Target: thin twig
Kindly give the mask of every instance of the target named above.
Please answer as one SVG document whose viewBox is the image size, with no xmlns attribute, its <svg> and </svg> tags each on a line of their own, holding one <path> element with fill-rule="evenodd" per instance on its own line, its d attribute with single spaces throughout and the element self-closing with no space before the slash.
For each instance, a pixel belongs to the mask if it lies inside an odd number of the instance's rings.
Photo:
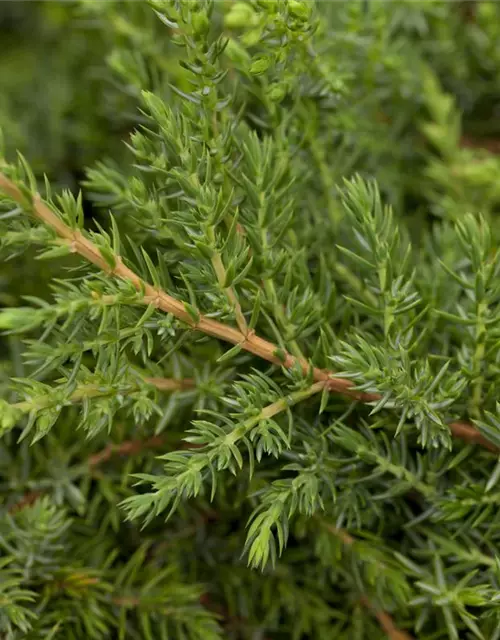
<svg viewBox="0 0 500 640">
<path fill-rule="evenodd" d="M 185 390 L 190 389 L 195 387 L 195 383 L 194 379 L 176 379 L 156 377 L 147 377 L 143 379 L 148 383 L 154 386 L 159 390 L 164 391 L 170 391 Z"/>
<path fill-rule="evenodd" d="M 196 385 L 193 379 L 174 379 L 166 378 L 144 377 L 144 381 L 162 391 L 177 391 L 192 388 Z M 80 385 L 68 398 L 69 403 L 77 403 L 89 398 L 104 397 L 110 395 L 110 389 L 96 384 Z M 54 403 L 54 393 L 58 389 L 52 389 L 50 394 L 46 394 L 39 400 L 31 398 L 30 400 L 21 401 L 10 405 L 12 409 L 25 413 L 28 413 L 35 409 L 42 409 Z"/>
<path fill-rule="evenodd" d="M 414 640 L 411 636 L 405 632 L 398 629 L 390 615 L 386 612 L 376 608 L 367 598 L 363 597 L 361 601 L 364 606 L 371 611 L 373 615 L 378 621 L 380 626 L 390 640 Z"/>
<path fill-rule="evenodd" d="M 104 449 L 94 454 L 88 458 L 88 465 L 91 467 L 95 467 L 107 461 L 114 455 L 124 456 L 135 455 L 146 449 L 153 449 L 160 448 L 165 442 L 165 438 L 158 436 L 154 436 L 146 440 L 131 440 L 125 441 L 119 444 L 111 443 L 107 445 Z"/>
<path fill-rule="evenodd" d="M 40 491 L 29 491 L 24 494 L 21 499 L 9 507 L 8 511 L 10 514 L 14 514 L 29 506 L 33 505 L 44 493 Z"/>
<path fill-rule="evenodd" d="M 87 460 L 88 467 L 94 468 L 108 461 L 114 456 L 129 456 L 136 455 L 146 450 L 157 449 L 162 447 L 166 442 L 165 438 L 157 435 L 144 440 L 128 440 L 118 444 L 112 443 L 108 444 L 105 448 L 90 456 Z M 33 490 L 25 493 L 19 500 L 9 507 L 8 512 L 14 514 L 23 509 L 33 504 L 47 492 L 39 490 Z M 198 445 L 186 443 L 191 448 L 196 448 Z"/>
<path fill-rule="evenodd" d="M 362 604 L 370 611 L 377 620 L 389 639 L 390 640 L 414 640 L 411 636 L 397 627 L 392 618 L 388 613 L 379 609 L 365 596 L 361 598 Z M 356 539 L 346 531 L 320 519 L 321 525 L 330 533 L 339 539 L 345 546 L 349 547 L 356 543 Z"/>
<path fill-rule="evenodd" d="M 269 362 L 290 369 L 299 366 L 306 373 L 311 373 L 314 380 L 318 382 L 325 382 L 329 390 L 365 402 L 376 402 L 382 397 L 378 394 L 359 392 L 352 381 L 338 377 L 332 372 L 313 367 L 305 360 L 280 349 L 273 343 L 260 337 L 253 332 L 245 334 L 238 329 L 199 314 L 196 321 L 187 310 L 183 301 L 178 300 L 164 291 L 156 288 L 146 282 L 124 264 L 120 256 L 115 256 L 115 265 L 111 268 L 98 249 L 80 230 L 69 228 L 42 200 L 39 194 L 34 195 L 31 203 L 27 202 L 20 189 L 4 175 L 0 172 L 0 188 L 23 208 L 28 208 L 37 219 L 52 227 L 71 251 L 79 254 L 90 262 L 111 275 L 132 283 L 137 291 L 142 292 L 144 303 L 153 304 L 159 309 L 174 316 L 196 330 L 237 346 Z M 470 443 L 478 444 L 496 453 L 499 449 L 491 443 L 470 424 L 463 422 L 453 422 L 448 426 L 453 435 Z"/>
<path fill-rule="evenodd" d="M 459 4 L 459 8 L 466 23 L 475 23 L 477 19 L 477 11 L 480 0 L 463 0 Z"/>
<path fill-rule="evenodd" d="M 237 325 L 242 334 L 246 336 L 248 333 L 249 329 L 236 293 L 232 286 L 225 286 L 227 274 L 221 255 L 217 252 L 214 251 L 211 259 L 212 265 L 216 274 L 219 284 L 224 291 L 227 298 L 233 306 Z M 211 231 L 212 239 L 215 244 L 215 234 L 212 226 Z"/>
<path fill-rule="evenodd" d="M 500 154 L 500 138 L 474 137 L 468 135 L 464 135 L 460 138 L 459 145 L 461 148 L 480 149 L 486 150 L 493 154 Z"/>
<path fill-rule="evenodd" d="M 448 425 L 454 437 L 460 438 L 470 444 L 477 444 L 485 448 L 494 453 L 498 454 L 500 449 L 484 437 L 472 424 L 462 421 L 456 421 Z"/>
</svg>

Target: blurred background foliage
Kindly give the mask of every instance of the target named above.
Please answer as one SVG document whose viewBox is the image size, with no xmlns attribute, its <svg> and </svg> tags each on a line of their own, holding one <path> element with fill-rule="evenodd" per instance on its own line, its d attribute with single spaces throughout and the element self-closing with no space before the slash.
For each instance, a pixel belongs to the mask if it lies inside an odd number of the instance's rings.
<svg viewBox="0 0 500 640">
<path fill-rule="evenodd" d="M 333 91 L 328 108 L 321 102 L 321 126 L 326 131 L 333 150 L 328 159 L 333 176 L 338 164 L 342 174 L 361 170 L 376 177 L 386 197 L 410 214 L 430 204 L 439 213 L 439 195 L 451 190 L 450 179 L 472 193 L 495 181 L 499 171 L 495 154 L 500 148 L 500 7 L 495 2 L 453 2 L 400 0 L 379 2 L 356 1 L 316 3 L 320 22 L 316 40 L 325 80 Z M 170 42 L 161 23 L 145 3 L 121 1 L 29 2 L 17 1 L 0 4 L 0 34 L 3 46 L 0 61 L 0 122 L 10 154 L 20 149 L 39 176 L 46 172 L 52 183 L 75 188 L 84 175 L 85 168 L 107 155 L 119 162 L 124 154 L 123 140 L 138 121 L 137 92 L 140 85 L 168 94 L 171 81 L 181 86 L 188 73 L 177 64 L 177 47 Z M 219 1 L 220 21 L 235 2 Z M 241 29 L 226 22 L 227 36 L 240 35 Z M 241 53 L 235 46 L 228 47 L 234 62 Z M 430 173 L 437 188 L 429 193 L 427 177 Z M 421 128 L 424 120 L 431 120 L 435 131 Z M 429 74 L 421 72 L 423 65 L 429 66 Z M 449 93 L 451 105 L 442 105 Z"/>
</svg>

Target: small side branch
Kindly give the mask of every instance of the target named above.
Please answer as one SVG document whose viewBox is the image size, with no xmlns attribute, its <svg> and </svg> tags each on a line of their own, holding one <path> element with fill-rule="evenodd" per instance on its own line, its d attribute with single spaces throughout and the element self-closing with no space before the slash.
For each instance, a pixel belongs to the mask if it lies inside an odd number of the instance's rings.
<svg viewBox="0 0 500 640">
<path fill-rule="evenodd" d="M 414 640 L 411 636 L 405 632 L 398 629 L 390 615 L 386 612 L 376 608 L 368 599 L 364 598 L 363 597 L 362 602 L 365 607 L 370 610 L 382 629 L 386 634 L 389 640 Z"/>
<path fill-rule="evenodd" d="M 159 449 L 166 443 L 166 439 L 161 436 L 153 436 L 145 440 L 128 440 L 118 444 L 110 443 L 105 448 L 90 456 L 87 460 L 87 467 L 93 469 L 104 463 L 109 461 L 114 456 L 119 456 L 123 457 L 137 455 L 144 451 L 148 450 Z M 37 490 L 28 491 L 16 502 L 7 509 L 10 514 L 15 514 L 23 509 L 32 505 L 47 492 L 45 491 Z"/>
<path fill-rule="evenodd" d="M 363 597 L 361 600 L 362 604 L 368 609 L 377 620 L 382 630 L 386 633 L 389 640 L 414 640 L 411 636 L 398 628 L 390 615 L 386 612 L 379 609 L 367 598 Z M 322 526 L 331 534 L 339 539 L 345 546 L 350 547 L 356 542 L 355 538 L 346 531 L 322 520 L 321 521 Z"/>
<path fill-rule="evenodd" d="M 40 491 L 29 491 L 24 494 L 20 500 L 11 505 L 8 511 L 12 515 L 34 504 L 44 493 Z"/>
<path fill-rule="evenodd" d="M 156 377 L 144 377 L 145 382 L 149 383 L 161 391 L 178 391 L 191 389 L 195 387 L 195 383 L 194 379 L 176 379 Z"/>
<path fill-rule="evenodd" d="M 143 451 L 149 449 L 154 449 L 161 448 L 165 443 L 165 439 L 160 436 L 154 436 L 146 440 L 131 440 L 125 441 L 119 444 L 109 443 L 104 449 L 88 458 L 88 463 L 89 467 L 93 468 L 109 460 L 114 456 L 126 456 L 137 455 Z"/>
<path fill-rule="evenodd" d="M 41 410 L 59 403 L 60 399 L 58 392 L 65 387 L 52 388 L 49 393 L 12 404 L 9 406 L 15 413 L 19 415 Z M 120 390 L 94 384 L 85 384 L 77 387 L 75 391 L 67 398 L 67 403 L 72 404 L 76 404 L 88 399 L 110 396 L 114 393 L 135 390 L 134 385 L 126 385 Z M 142 380 L 162 391 L 169 391 L 173 392 L 192 388 L 196 385 L 193 379 L 174 379 L 164 378 L 146 377 Z"/>
</svg>

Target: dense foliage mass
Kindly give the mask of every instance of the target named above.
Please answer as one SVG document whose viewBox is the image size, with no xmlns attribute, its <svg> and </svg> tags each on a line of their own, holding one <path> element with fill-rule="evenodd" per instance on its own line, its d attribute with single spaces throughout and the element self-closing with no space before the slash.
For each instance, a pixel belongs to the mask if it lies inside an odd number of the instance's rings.
<svg viewBox="0 0 500 640">
<path fill-rule="evenodd" d="M 9 53 L 0 60 L 0 120 L 4 140 L 0 163 L 0 320 L 2 355 L 0 374 L 0 637 L 8 639 L 182 639 L 495 640 L 500 639 L 500 484 L 500 253 L 498 249 L 500 194 L 500 4 L 354 0 L 313 4 L 308 0 L 79 2 L 1 3 L 0 24 Z"/>
</svg>

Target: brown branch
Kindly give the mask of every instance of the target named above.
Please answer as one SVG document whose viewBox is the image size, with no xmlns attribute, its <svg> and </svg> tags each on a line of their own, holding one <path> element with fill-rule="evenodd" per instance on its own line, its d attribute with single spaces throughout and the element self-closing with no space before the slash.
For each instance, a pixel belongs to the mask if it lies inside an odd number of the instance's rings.
<svg viewBox="0 0 500 640">
<path fill-rule="evenodd" d="M 141 603 L 140 597 L 134 596 L 116 596 L 112 598 L 112 603 L 116 605 L 129 608 L 133 608 L 138 607 Z"/>
<path fill-rule="evenodd" d="M 145 450 L 159 448 L 165 444 L 166 439 L 161 436 L 153 436 L 146 440 L 128 440 L 118 444 L 110 443 L 102 450 L 92 455 L 87 459 L 87 463 L 90 468 L 94 468 L 110 460 L 114 455 L 121 456 L 127 456 L 136 455 Z M 12 505 L 8 510 L 9 513 L 14 514 L 23 509 L 35 503 L 38 499 L 44 495 L 45 491 L 29 491 L 24 494 L 21 499 Z M 184 443 L 192 449 L 200 445 Z"/>
<path fill-rule="evenodd" d="M 123 456 L 136 455 L 146 449 L 152 449 L 159 448 L 165 443 L 165 439 L 160 436 L 154 436 L 146 440 L 131 440 L 125 441 L 119 444 L 109 443 L 104 449 L 88 458 L 88 465 L 92 468 L 97 466 L 109 460 L 112 456 L 116 455 Z"/>
<path fill-rule="evenodd" d="M 169 391 L 184 390 L 196 387 L 194 379 L 175 379 L 155 377 L 147 377 L 143 379 L 148 383 L 154 386 L 158 389 L 162 391 Z"/>
<path fill-rule="evenodd" d="M 33 505 L 44 493 L 40 491 L 29 491 L 24 494 L 22 498 L 11 506 L 8 510 L 9 514 L 14 514 L 29 506 Z"/>
<path fill-rule="evenodd" d="M 461 439 L 470 444 L 477 444 L 485 448 L 494 453 L 498 454 L 499 450 L 498 447 L 482 436 L 482 434 L 472 425 L 466 422 L 457 421 L 448 425 L 454 437 Z"/>
<path fill-rule="evenodd" d="M 480 149 L 484 149 L 488 151 L 493 154 L 500 154 L 500 138 L 478 138 L 467 135 L 463 135 L 460 139 L 459 144 L 461 148 Z"/>
<path fill-rule="evenodd" d="M 414 640 L 411 636 L 405 632 L 397 628 L 391 616 L 386 612 L 378 609 L 366 598 L 362 598 L 361 602 L 366 608 L 370 610 L 379 623 L 380 626 L 390 640 Z"/>
<path fill-rule="evenodd" d="M 477 19 L 477 11 L 480 0 L 463 0 L 459 4 L 459 8 L 466 23 L 475 23 Z"/>
<path fill-rule="evenodd" d="M 21 191 L 13 182 L 0 172 L 0 188 L 21 206 L 28 208 L 37 219 L 51 227 L 72 252 L 77 253 L 104 271 L 123 280 L 131 282 L 137 291 L 142 292 L 144 304 L 153 304 L 159 309 L 174 316 L 196 330 L 237 346 L 271 363 L 289 368 L 299 365 L 305 373 L 311 373 L 314 380 L 318 382 L 325 382 L 329 390 L 365 402 L 372 402 L 381 399 L 380 394 L 363 393 L 356 390 L 351 380 L 335 377 L 335 373 L 311 366 L 307 360 L 296 357 L 280 349 L 273 343 L 260 337 L 253 332 L 245 334 L 238 329 L 199 314 L 197 320 L 193 319 L 183 303 L 161 289 L 157 289 L 142 279 L 124 264 L 120 256 L 115 256 L 115 265 L 111 267 L 94 244 L 77 229 L 70 228 L 43 202 L 38 193 L 34 195 L 31 204 L 23 195 Z M 454 436 L 494 451 L 499 451 L 470 424 L 463 422 L 454 422 L 448 426 Z"/>
<path fill-rule="evenodd" d="M 135 440 L 127 440 L 121 443 L 110 443 L 105 448 L 89 457 L 87 461 L 89 467 L 93 468 L 107 461 L 115 455 L 122 456 L 127 456 L 136 455 L 145 450 L 161 448 L 168 440 L 164 437 L 156 435 L 144 440 L 137 439 Z M 188 449 L 194 449 L 201 448 L 205 445 L 182 441 L 179 448 Z"/>
<path fill-rule="evenodd" d="M 369 610 L 378 621 L 380 626 L 390 640 L 414 640 L 411 636 L 405 632 L 400 630 L 395 624 L 391 616 L 386 612 L 378 609 L 369 599 L 364 596 L 361 599 L 362 604 Z M 322 526 L 330 533 L 339 539 L 345 546 L 349 547 L 356 543 L 356 539 L 346 531 L 320 519 Z"/>
</svg>

